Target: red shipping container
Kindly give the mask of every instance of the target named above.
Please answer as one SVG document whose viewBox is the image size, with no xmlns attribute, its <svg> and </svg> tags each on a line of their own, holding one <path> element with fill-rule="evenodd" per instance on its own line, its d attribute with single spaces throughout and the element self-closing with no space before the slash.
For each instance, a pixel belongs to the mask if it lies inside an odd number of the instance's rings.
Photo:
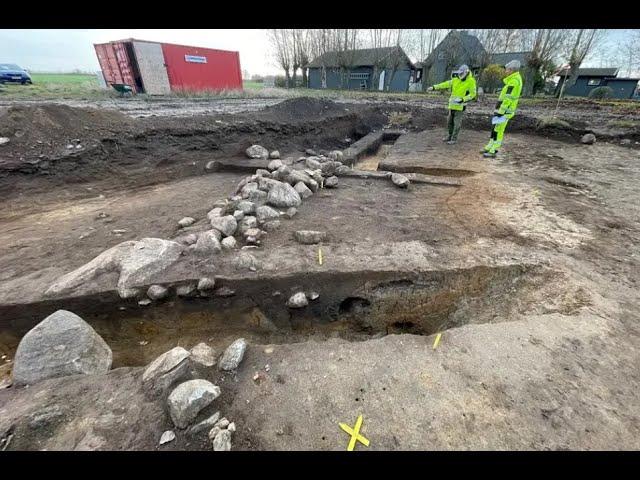
<svg viewBox="0 0 640 480">
<path fill-rule="evenodd" d="M 107 84 L 128 84 L 138 93 L 161 94 L 182 90 L 192 91 L 234 89 L 242 89 L 242 80 L 239 56 L 237 52 L 127 39 L 103 44 L 94 45 L 100 66 Z"/>
<path fill-rule="evenodd" d="M 239 56 L 238 52 L 227 51 L 162 43 L 162 48 L 170 84 L 172 90 L 207 90 L 242 89 L 242 80 Z"/>
</svg>

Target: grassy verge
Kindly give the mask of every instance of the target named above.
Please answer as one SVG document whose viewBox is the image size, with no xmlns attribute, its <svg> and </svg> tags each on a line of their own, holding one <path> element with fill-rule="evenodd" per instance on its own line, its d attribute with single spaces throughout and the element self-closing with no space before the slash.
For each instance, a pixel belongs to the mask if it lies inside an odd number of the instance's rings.
<svg viewBox="0 0 640 480">
<path fill-rule="evenodd" d="M 100 89 L 96 75 L 80 74 L 55 74 L 33 73 L 32 76 L 33 85 L 6 84 L 1 87 L 0 94 L 0 99 L 13 99 L 18 100 L 23 99 L 27 100 L 31 99 L 35 100 L 40 99 L 88 99 L 109 98 L 113 94 L 108 90 L 104 90 Z"/>
</svg>

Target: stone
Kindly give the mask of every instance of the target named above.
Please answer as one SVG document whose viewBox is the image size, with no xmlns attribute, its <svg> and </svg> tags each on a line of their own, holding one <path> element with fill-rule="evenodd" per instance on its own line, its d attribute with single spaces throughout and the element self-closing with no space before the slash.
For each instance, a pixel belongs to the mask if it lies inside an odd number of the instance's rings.
<svg viewBox="0 0 640 480">
<path fill-rule="evenodd" d="M 221 232 L 225 236 L 230 236 L 234 234 L 237 228 L 237 222 L 233 215 L 227 215 L 223 217 L 211 218 L 211 224 L 212 228 Z"/>
<path fill-rule="evenodd" d="M 147 306 L 151 304 L 152 303 L 150 299 L 146 298 L 148 299 L 143 299 L 138 301 L 138 305 L 141 306 Z"/>
<path fill-rule="evenodd" d="M 299 211 L 294 207 L 290 207 L 289 210 L 288 208 L 284 214 L 285 217 L 289 219 L 293 218 L 297 213 Z"/>
<path fill-rule="evenodd" d="M 210 222 L 212 219 L 221 217 L 223 214 L 223 208 L 221 207 L 217 207 L 210 210 L 207 214 L 207 218 L 208 218 Z"/>
<path fill-rule="evenodd" d="M 308 155 L 312 156 L 316 156 L 318 154 L 312 149 L 307 149 L 306 148 L 305 153 Z"/>
<path fill-rule="evenodd" d="M 172 430 L 168 430 L 163 433 L 160 439 L 159 444 L 162 445 L 169 442 L 173 441 L 176 437 L 174 432 Z"/>
<path fill-rule="evenodd" d="M 167 288 L 161 285 L 151 285 L 147 291 L 147 295 L 150 299 L 155 300 L 159 300 L 167 297 L 169 292 Z"/>
<path fill-rule="evenodd" d="M 329 188 L 336 188 L 338 185 L 338 177 L 334 176 L 331 176 L 324 181 L 324 187 Z"/>
<path fill-rule="evenodd" d="M 267 149 L 259 145 L 252 145 L 246 149 L 246 154 L 249 158 L 260 159 L 268 159 L 269 153 Z"/>
<path fill-rule="evenodd" d="M 218 421 L 215 425 L 217 427 L 221 429 L 223 429 L 227 428 L 230 423 L 228 419 L 225 417 L 224 417 Z"/>
<path fill-rule="evenodd" d="M 246 200 L 241 200 L 236 206 L 236 208 L 241 211 L 246 215 L 249 215 L 255 212 L 256 207 L 255 204 L 250 201 Z"/>
<path fill-rule="evenodd" d="M 592 133 L 588 133 L 584 135 L 583 135 L 581 139 L 581 143 L 586 144 L 594 144 L 596 141 L 596 136 Z"/>
<path fill-rule="evenodd" d="M 299 182 L 303 182 L 308 186 L 310 181 L 312 180 L 312 177 L 307 174 L 306 171 L 300 170 L 292 170 L 285 180 L 291 185 L 294 185 Z"/>
<path fill-rule="evenodd" d="M 292 169 L 288 166 L 287 165 L 283 165 L 274 172 L 272 174 L 272 178 L 274 178 L 283 182 L 292 171 Z"/>
<path fill-rule="evenodd" d="M 267 192 L 257 189 L 256 190 L 252 190 L 247 197 L 247 200 L 257 205 L 260 205 L 265 203 L 267 199 Z"/>
<path fill-rule="evenodd" d="M 350 172 L 351 170 L 351 168 L 349 166 L 345 165 L 341 165 L 336 168 L 335 173 L 337 175 L 344 175 Z"/>
<path fill-rule="evenodd" d="M 0 137 L 0 145 L 5 145 L 9 143 L 10 142 L 10 138 L 6 137 Z"/>
<path fill-rule="evenodd" d="M 197 221 L 194 218 L 190 217 L 185 217 L 178 221 L 178 225 L 182 228 L 188 227 Z"/>
<path fill-rule="evenodd" d="M 233 216 L 236 220 L 238 222 L 243 218 L 245 214 L 244 213 L 242 210 L 236 210 L 233 212 Z"/>
<path fill-rule="evenodd" d="M 216 359 L 217 355 L 215 349 L 202 342 L 193 347 L 190 351 L 191 356 L 190 357 L 192 362 L 201 365 L 205 367 L 213 367 L 216 363 Z"/>
<path fill-rule="evenodd" d="M 152 277 L 165 270 L 178 260 L 185 247 L 177 242 L 155 238 L 145 238 L 138 241 L 125 241 L 105 251 L 88 263 L 69 273 L 59 278 L 44 294 L 51 296 L 69 293 L 91 281 L 100 275 L 113 272 L 119 272 L 117 286 L 118 292 L 122 298 L 130 298 L 138 293 L 135 288 L 141 286 L 149 284 Z"/>
<path fill-rule="evenodd" d="M 236 432 L 236 426 L 234 422 L 230 422 L 227 428 L 227 430 L 233 433 Z"/>
<path fill-rule="evenodd" d="M 238 228 L 238 230 L 243 236 L 247 229 L 258 227 L 258 222 L 256 217 L 254 216 L 245 216 L 240 222 Z M 266 207 L 269 208 L 271 207 Z"/>
<path fill-rule="evenodd" d="M 277 150 L 275 150 L 270 153 L 269 158 L 274 159 L 279 159 L 280 157 L 280 152 Z"/>
<path fill-rule="evenodd" d="M 313 291 L 311 291 L 307 296 L 309 299 L 313 301 L 319 298 L 319 294 L 317 292 Z"/>
<path fill-rule="evenodd" d="M 308 301 L 304 292 L 298 292 L 290 297 L 286 304 L 290 308 L 302 308 L 308 306 Z"/>
<path fill-rule="evenodd" d="M 309 197 L 313 195 L 313 192 L 302 182 L 298 182 L 294 187 L 294 188 L 301 198 L 304 199 Z"/>
<path fill-rule="evenodd" d="M 263 234 L 262 230 L 258 228 L 249 228 L 244 232 L 244 236 L 248 238 L 248 237 L 252 237 L 257 240 L 261 238 Z"/>
<path fill-rule="evenodd" d="M 204 278 L 200 278 L 197 285 L 197 290 L 202 291 L 213 290 L 215 286 L 215 279 L 210 277 L 202 277 Z"/>
<path fill-rule="evenodd" d="M 337 161 L 327 161 L 321 165 L 321 171 L 324 177 L 325 176 L 330 176 L 334 175 L 337 169 L 341 166 L 342 166 L 342 163 Z"/>
<path fill-rule="evenodd" d="M 198 237 L 198 239 L 195 245 L 195 250 L 198 254 L 203 255 L 208 255 L 217 253 L 221 252 L 222 248 L 220 243 L 219 238 L 221 234 L 218 230 L 209 230 L 201 233 Z"/>
<path fill-rule="evenodd" d="M 224 298 L 234 296 L 236 291 L 226 286 L 223 286 L 215 291 L 214 294 L 215 296 Z"/>
<path fill-rule="evenodd" d="M 197 288 L 197 284 L 193 283 L 186 283 L 188 284 L 181 285 L 176 288 L 176 294 L 180 297 L 188 297 L 193 296 L 196 292 Z"/>
<path fill-rule="evenodd" d="M 631 139 L 625 138 L 627 139 L 622 139 L 620 143 L 622 145 L 630 145 L 631 143 Z"/>
<path fill-rule="evenodd" d="M 410 183 L 410 180 L 406 177 L 402 175 L 397 173 L 393 173 L 391 176 L 391 179 L 394 184 L 395 185 L 401 188 L 407 188 Z"/>
<path fill-rule="evenodd" d="M 176 382 L 185 378 L 189 372 L 189 361 L 190 353 L 185 349 L 181 347 L 175 347 L 161 355 L 148 365 L 142 376 L 143 388 L 148 391 L 164 392 Z"/>
<path fill-rule="evenodd" d="M 112 351 L 106 343 L 87 322 L 74 313 L 64 310 L 58 310 L 44 319 L 23 337 L 18 346 L 13 362 L 13 381 L 15 385 L 31 385 L 46 379 L 81 374 L 103 374 L 108 372 L 112 364 Z"/>
<path fill-rule="evenodd" d="M 252 255 L 248 253 L 244 252 L 240 252 L 233 262 L 234 265 L 237 270 L 257 270 L 261 266 L 257 259 Z"/>
<path fill-rule="evenodd" d="M 230 236 L 223 239 L 221 243 L 222 247 L 226 250 L 232 250 L 237 247 L 237 242 L 235 238 Z"/>
<path fill-rule="evenodd" d="M 344 157 L 343 152 L 339 150 L 333 150 L 335 151 L 331 151 L 328 155 L 329 160 L 342 162 L 342 161 Z"/>
<path fill-rule="evenodd" d="M 264 223 L 270 220 L 277 219 L 281 216 L 278 211 L 268 206 L 264 205 L 257 208 L 256 211 L 256 217 L 258 224 Z M 296 194 L 297 196 L 297 191 Z"/>
<path fill-rule="evenodd" d="M 219 369 L 225 371 L 229 371 L 237 369 L 243 358 L 248 344 L 244 338 L 239 338 L 226 348 L 219 361 L 218 366 Z"/>
<path fill-rule="evenodd" d="M 308 172 L 308 175 L 319 184 L 321 184 L 323 182 L 324 178 L 322 175 L 322 174 L 321 170 L 313 170 L 315 171 Z"/>
<path fill-rule="evenodd" d="M 198 379 L 187 381 L 179 385 L 172 391 L 167 400 L 170 416 L 175 426 L 182 429 L 186 428 L 198 415 L 201 411 L 213 402 L 220 394 L 220 388 L 205 380 Z"/>
<path fill-rule="evenodd" d="M 219 162 L 213 160 L 206 163 L 205 168 L 208 171 L 217 171 L 219 168 Z"/>
<path fill-rule="evenodd" d="M 219 432 L 223 430 L 216 426 L 213 426 L 208 433 L 209 440 L 210 439 L 213 443 L 213 441 Z"/>
<path fill-rule="evenodd" d="M 198 239 L 197 235 L 193 233 L 192 233 L 180 238 L 179 241 L 180 241 L 186 245 L 192 245 L 196 243 Z"/>
<path fill-rule="evenodd" d="M 301 203 L 301 199 L 299 194 L 292 186 L 287 183 L 280 183 L 275 185 L 268 191 L 267 202 L 270 205 L 281 208 L 298 207 Z"/>
<path fill-rule="evenodd" d="M 188 431 L 189 435 L 194 435 L 206 430 L 211 430 L 217 422 L 221 413 L 218 411 L 206 419 L 191 427 Z"/>
<path fill-rule="evenodd" d="M 257 169 L 255 174 L 261 177 L 265 177 L 269 178 L 271 177 L 271 173 L 269 170 L 263 169 Z"/>
<path fill-rule="evenodd" d="M 277 170 L 285 164 L 280 160 L 278 159 L 268 162 L 270 163 L 267 165 L 267 169 L 271 171 L 273 171 Z"/>
<path fill-rule="evenodd" d="M 281 224 L 280 220 L 276 219 L 274 220 L 270 220 L 266 222 L 262 225 L 262 228 L 268 232 L 273 231 L 279 228 Z"/>
<path fill-rule="evenodd" d="M 278 180 L 273 180 L 275 179 L 261 177 L 258 182 L 259 189 L 266 192 L 270 191 L 273 187 L 283 183 Z"/>
<path fill-rule="evenodd" d="M 294 232 L 294 238 L 300 243 L 308 245 L 320 243 L 326 239 L 326 232 L 321 231 L 302 230 Z"/>
<path fill-rule="evenodd" d="M 307 158 L 305 164 L 309 169 L 313 170 L 320 169 L 321 167 L 321 162 L 313 158 Z"/>
<path fill-rule="evenodd" d="M 231 451 L 231 431 L 224 429 L 226 430 L 220 430 L 215 436 L 213 440 L 213 451 Z"/>
</svg>

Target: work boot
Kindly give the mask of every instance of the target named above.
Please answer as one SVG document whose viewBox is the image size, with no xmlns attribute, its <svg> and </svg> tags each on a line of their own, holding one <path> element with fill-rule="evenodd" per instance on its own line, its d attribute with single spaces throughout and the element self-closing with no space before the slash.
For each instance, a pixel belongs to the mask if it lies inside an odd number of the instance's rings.
<svg viewBox="0 0 640 480">
<path fill-rule="evenodd" d="M 497 152 L 486 151 L 483 153 L 483 157 L 488 158 L 495 158 L 497 153 Z"/>
<path fill-rule="evenodd" d="M 448 135 L 445 137 L 444 137 L 442 141 L 445 142 L 445 143 L 450 141 L 451 139 L 452 138 Z"/>
<path fill-rule="evenodd" d="M 458 142 L 456 141 L 458 140 L 452 139 L 446 142 L 449 145 L 454 145 Z"/>
</svg>

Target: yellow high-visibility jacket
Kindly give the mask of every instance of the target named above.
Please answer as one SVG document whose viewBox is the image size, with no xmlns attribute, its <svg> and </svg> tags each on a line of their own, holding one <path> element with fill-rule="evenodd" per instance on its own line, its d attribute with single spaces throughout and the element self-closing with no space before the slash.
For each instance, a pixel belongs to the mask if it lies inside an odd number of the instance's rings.
<svg viewBox="0 0 640 480">
<path fill-rule="evenodd" d="M 433 86 L 435 90 L 451 89 L 451 93 L 448 105 L 448 109 L 461 111 L 465 109 L 466 103 L 476 98 L 477 90 L 476 85 L 476 81 L 471 72 L 469 72 L 464 80 L 455 77 L 450 80 L 437 84 Z M 459 103 L 454 100 L 462 98 L 462 102 Z"/>
<path fill-rule="evenodd" d="M 519 99 L 522 91 L 523 81 L 520 73 L 516 71 L 503 79 L 504 86 L 501 91 L 496 105 L 496 109 L 500 115 L 503 115 L 509 119 L 513 117 L 517 108 Z"/>
</svg>

